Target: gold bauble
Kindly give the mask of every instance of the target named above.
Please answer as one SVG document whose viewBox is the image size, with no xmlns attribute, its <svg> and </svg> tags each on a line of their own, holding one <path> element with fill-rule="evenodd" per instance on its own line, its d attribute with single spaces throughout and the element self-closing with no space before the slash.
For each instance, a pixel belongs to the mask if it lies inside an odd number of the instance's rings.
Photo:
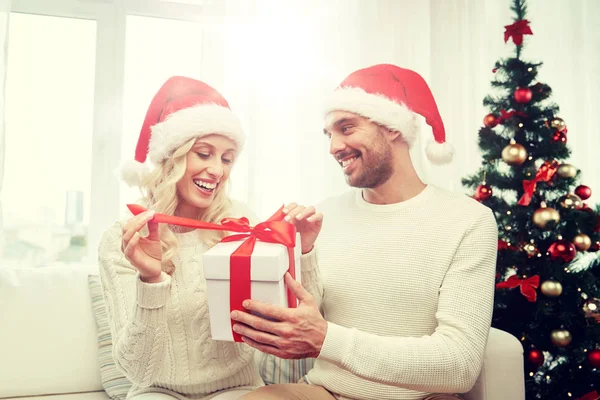
<svg viewBox="0 0 600 400">
<path fill-rule="evenodd" d="M 592 298 L 584 303 L 583 308 L 584 313 L 587 318 L 593 318 L 598 322 L 600 323 L 600 299 L 594 298 Z"/>
<path fill-rule="evenodd" d="M 561 164 L 557 169 L 556 173 L 559 177 L 564 178 L 573 178 L 577 175 L 577 170 L 573 165 L 569 164 Z"/>
<path fill-rule="evenodd" d="M 559 204 L 561 208 L 568 209 L 577 209 L 581 207 L 582 203 L 582 201 L 580 197 L 574 194 L 566 194 L 568 195 L 564 195 L 559 198 Z"/>
<path fill-rule="evenodd" d="M 587 251 L 591 246 L 591 240 L 589 236 L 585 234 L 581 233 L 574 237 L 572 241 L 576 248 L 580 251 Z"/>
<path fill-rule="evenodd" d="M 560 220 L 560 214 L 554 209 L 550 207 L 541 207 L 534 212 L 532 219 L 535 225 L 542 229 L 552 229 Z"/>
<path fill-rule="evenodd" d="M 564 120 L 560 118 L 556 117 L 550 121 L 550 126 L 554 129 L 559 130 L 557 131 L 562 131 L 566 128 L 566 124 Z"/>
<path fill-rule="evenodd" d="M 512 166 L 517 166 L 523 164 L 527 158 L 527 152 L 524 146 L 515 142 L 511 141 L 511 143 L 504 148 L 502 152 L 502 157 L 503 161 Z"/>
<path fill-rule="evenodd" d="M 571 342 L 572 341 L 572 337 L 569 331 L 564 329 L 560 329 L 558 330 L 553 330 L 551 333 L 551 340 L 554 345 L 558 347 L 564 347 L 568 346 Z"/>
<path fill-rule="evenodd" d="M 528 257 L 536 257 L 539 252 L 534 243 L 528 243 L 523 246 L 523 249 L 526 253 Z"/>
<path fill-rule="evenodd" d="M 557 297 L 561 295 L 563 289 L 561 283 L 557 281 L 547 280 L 549 281 L 544 281 L 541 285 L 541 290 L 543 294 L 549 297 Z"/>
</svg>

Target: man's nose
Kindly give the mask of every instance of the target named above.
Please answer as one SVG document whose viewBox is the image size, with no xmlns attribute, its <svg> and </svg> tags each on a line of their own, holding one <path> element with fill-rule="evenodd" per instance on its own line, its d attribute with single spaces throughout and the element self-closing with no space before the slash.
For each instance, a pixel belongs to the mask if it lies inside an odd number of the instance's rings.
<svg viewBox="0 0 600 400">
<path fill-rule="evenodd" d="M 331 136 L 330 142 L 330 146 L 329 150 L 330 154 L 334 155 L 339 152 L 345 150 L 346 146 L 343 139 L 341 135 L 333 134 Z"/>
</svg>

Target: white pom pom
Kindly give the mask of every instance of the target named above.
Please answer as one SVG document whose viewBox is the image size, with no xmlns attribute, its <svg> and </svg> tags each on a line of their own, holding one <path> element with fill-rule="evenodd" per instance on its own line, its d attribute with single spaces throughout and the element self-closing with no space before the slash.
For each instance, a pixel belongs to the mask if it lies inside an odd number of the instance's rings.
<svg viewBox="0 0 600 400">
<path fill-rule="evenodd" d="M 448 143 L 439 143 L 433 140 L 427 144 L 426 149 L 426 153 L 429 160 L 434 164 L 438 165 L 445 164 L 451 162 L 454 154 L 454 149 L 452 145 Z"/>
<path fill-rule="evenodd" d="M 118 171 L 121 179 L 131 187 L 136 186 L 140 186 L 145 177 L 150 173 L 149 169 L 146 165 L 134 160 L 128 160 L 123 163 L 120 167 Z"/>
</svg>

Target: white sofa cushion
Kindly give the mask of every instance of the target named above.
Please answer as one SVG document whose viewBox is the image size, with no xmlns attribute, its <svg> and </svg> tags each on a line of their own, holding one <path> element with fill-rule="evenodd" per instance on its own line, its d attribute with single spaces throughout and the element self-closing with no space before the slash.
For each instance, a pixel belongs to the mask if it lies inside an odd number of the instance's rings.
<svg viewBox="0 0 600 400">
<path fill-rule="evenodd" d="M 98 329 L 97 333 L 99 350 L 98 362 L 99 362 L 102 384 L 109 396 L 113 400 L 124 400 L 132 384 L 116 366 L 112 353 L 112 337 L 107 316 L 105 302 L 102 293 L 102 289 L 100 279 L 98 275 L 89 275 L 88 281 L 94 316 L 96 320 Z"/>
<path fill-rule="evenodd" d="M 0 268 L 0 312 L 1 318 L 0 341 L 0 398 L 8 397 L 102 391 L 98 361 L 98 344 L 96 334 L 96 325 L 91 308 L 87 276 L 98 273 L 97 268 L 71 266 L 22 269 Z"/>
</svg>

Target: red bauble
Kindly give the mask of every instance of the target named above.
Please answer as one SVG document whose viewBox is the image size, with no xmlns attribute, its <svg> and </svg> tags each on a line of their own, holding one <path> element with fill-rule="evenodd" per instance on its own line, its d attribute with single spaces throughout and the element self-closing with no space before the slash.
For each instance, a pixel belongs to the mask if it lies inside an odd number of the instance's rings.
<svg viewBox="0 0 600 400">
<path fill-rule="evenodd" d="M 492 128 L 498 125 L 499 121 L 499 119 L 496 115 L 492 114 L 489 114 L 485 116 L 483 122 L 485 127 L 486 126 L 488 128 Z"/>
<path fill-rule="evenodd" d="M 580 206 L 579 210 L 585 212 L 592 214 L 594 213 L 593 209 L 589 207 L 590 206 L 585 203 L 582 203 L 581 208 Z"/>
<path fill-rule="evenodd" d="M 600 368 L 600 349 L 595 349 L 590 351 L 589 350 L 587 358 L 589 363 L 595 368 Z"/>
<path fill-rule="evenodd" d="M 523 104 L 527 103 L 531 100 L 532 96 L 532 92 L 531 89 L 527 88 L 517 88 L 514 93 L 514 97 L 517 102 L 521 104 Z"/>
<path fill-rule="evenodd" d="M 550 254 L 551 259 L 556 260 L 562 259 L 565 262 L 571 262 L 575 257 L 577 252 L 574 246 L 571 242 L 561 239 L 551 244 L 548 250 Z"/>
<path fill-rule="evenodd" d="M 545 358 L 543 352 L 537 349 L 533 349 L 528 352 L 527 357 L 528 362 L 532 365 L 538 368 L 542 365 L 543 365 Z"/>
<path fill-rule="evenodd" d="M 475 199 L 482 201 L 489 199 L 493 195 L 492 188 L 488 185 L 479 185 L 476 190 L 475 195 Z"/>
<path fill-rule="evenodd" d="M 564 132 L 556 131 L 553 136 L 552 139 L 554 142 L 558 142 L 565 143 L 567 142 L 567 136 Z"/>
<path fill-rule="evenodd" d="M 583 185 L 579 185 L 575 190 L 574 193 L 578 196 L 583 200 L 586 200 L 591 197 L 592 193 L 591 188 L 587 186 Z"/>
</svg>

